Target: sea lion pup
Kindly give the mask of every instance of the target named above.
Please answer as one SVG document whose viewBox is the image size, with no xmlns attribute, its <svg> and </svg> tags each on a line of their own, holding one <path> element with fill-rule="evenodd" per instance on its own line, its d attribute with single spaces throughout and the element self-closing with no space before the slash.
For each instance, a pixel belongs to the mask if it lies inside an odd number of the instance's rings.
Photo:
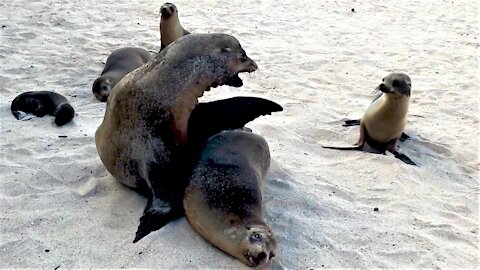
<svg viewBox="0 0 480 270">
<path fill-rule="evenodd" d="M 275 255 L 277 245 L 275 237 L 270 228 L 265 222 L 262 212 L 262 196 L 265 179 L 270 163 L 270 156 L 268 144 L 263 137 L 246 131 L 234 130 L 230 131 L 223 131 L 211 137 L 203 150 L 199 161 L 194 170 L 185 192 L 184 201 L 185 214 L 189 222 L 195 231 L 215 246 L 238 259 L 248 266 L 254 267 L 267 264 L 269 260 Z"/>
<path fill-rule="evenodd" d="M 202 96 L 204 91 L 219 85 L 241 85 L 242 81 L 237 74 L 244 72 L 254 72 L 257 68 L 256 63 L 247 56 L 237 39 L 227 34 L 190 34 L 179 39 L 163 50 L 145 65 L 131 72 L 114 87 L 107 104 L 104 120 L 98 129 L 95 136 L 97 150 L 102 161 L 107 169 L 117 180 L 147 196 L 149 200 L 140 222 L 134 243 L 152 231 L 159 229 L 173 219 L 183 216 L 183 193 L 194 163 L 189 157 L 196 157 L 189 149 L 199 149 L 187 142 L 202 142 L 196 138 L 197 133 L 188 131 L 189 126 L 200 126 L 200 124 L 190 122 L 190 116 L 198 114 L 205 116 L 195 118 L 202 122 L 213 122 L 206 125 L 218 125 L 210 131 L 217 132 L 225 128 L 240 128 L 249 121 L 263 114 L 278 110 L 279 105 L 270 101 L 258 102 L 249 107 L 237 106 L 238 99 L 224 100 L 228 104 L 233 102 L 234 106 L 203 105 L 198 107 L 217 107 L 221 110 L 231 108 L 236 111 L 231 118 L 243 119 L 229 123 L 229 118 L 216 121 L 219 115 L 231 113 L 211 109 L 195 112 L 198 97 Z M 210 136 L 215 133 L 205 135 L 198 131 L 199 136 Z"/>
<path fill-rule="evenodd" d="M 179 20 L 177 7 L 171 3 L 165 3 L 160 7 L 161 18 L 159 28 L 160 26 L 161 46 L 160 51 L 167 47 L 171 43 L 181 37 L 190 33 L 183 28 Z"/>
<path fill-rule="evenodd" d="M 382 79 L 381 84 L 377 87 L 382 93 L 374 98 L 374 100 L 367 109 L 360 121 L 360 136 L 355 147 L 339 147 L 321 146 L 325 148 L 343 150 L 363 150 L 365 143 L 384 154 L 387 151 L 391 152 L 397 158 L 410 165 L 416 165 L 412 160 L 405 155 L 397 152 L 395 148 L 397 140 L 401 138 L 407 122 L 407 115 L 411 91 L 411 80 L 408 75 L 401 73 L 392 73 Z M 357 120 L 348 120 L 345 125 L 354 125 Z"/>
<path fill-rule="evenodd" d="M 107 59 L 105 66 L 100 77 L 95 80 L 92 87 L 92 91 L 96 98 L 102 102 L 106 102 L 109 95 L 114 86 L 127 74 L 146 63 L 153 58 L 153 55 L 149 52 L 141 48 L 131 47 L 127 47 L 125 48 L 117 49 L 111 53 Z"/>
<path fill-rule="evenodd" d="M 19 95 L 12 101 L 11 108 L 11 112 L 17 119 L 21 120 L 25 119 L 25 113 L 31 113 L 38 117 L 42 117 L 46 115 L 52 115 L 56 118 L 54 121 L 56 125 L 61 126 L 69 122 L 74 116 L 75 111 L 64 96 L 51 91 L 28 91 L 30 92 L 25 92 Z"/>
</svg>

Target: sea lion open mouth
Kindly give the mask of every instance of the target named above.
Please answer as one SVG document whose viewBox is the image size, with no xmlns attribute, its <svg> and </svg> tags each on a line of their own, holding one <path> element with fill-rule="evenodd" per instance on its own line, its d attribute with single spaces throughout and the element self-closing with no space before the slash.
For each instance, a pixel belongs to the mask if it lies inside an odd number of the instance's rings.
<svg viewBox="0 0 480 270">
<path fill-rule="evenodd" d="M 239 87 L 243 86 L 243 82 L 241 78 L 237 74 L 231 77 L 226 80 L 225 85 L 231 86 L 234 87 Z"/>
</svg>

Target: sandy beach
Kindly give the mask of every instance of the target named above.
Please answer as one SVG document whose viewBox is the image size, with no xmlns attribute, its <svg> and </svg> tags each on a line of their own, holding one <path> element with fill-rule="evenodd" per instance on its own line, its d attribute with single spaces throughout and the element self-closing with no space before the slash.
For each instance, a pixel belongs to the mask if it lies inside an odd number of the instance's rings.
<svg viewBox="0 0 480 270">
<path fill-rule="evenodd" d="M 272 162 L 264 199 L 264 214 L 277 236 L 279 249 L 270 269 L 374 268 L 476 268 L 479 264 L 479 101 L 479 4 L 472 0 L 446 1 L 424 0 L 388 1 L 294 1 L 290 0 L 190 1 L 173 1 L 178 8 L 182 25 L 192 33 L 228 33 L 238 39 L 249 56 L 257 62 L 259 69 L 250 75 L 240 74 L 245 84 L 240 88 L 223 86 L 206 93 L 201 102 L 237 96 L 255 96 L 270 99 L 282 105 L 284 112 L 258 118 L 247 126 L 267 139 L 270 146 Z M 92 83 L 98 77 L 109 54 L 120 47 L 136 46 L 155 51 L 159 49 L 159 9 L 163 2 L 142 0 L 122 1 L 64 0 L 38 1 L 14 0 L 0 2 L 0 268 L 40 268 L 45 269 L 84 268 L 243 269 L 248 267 L 214 247 L 193 231 L 184 217 L 173 222 L 136 243 L 131 243 L 147 200 L 116 181 L 102 165 L 95 148 L 94 135 L 104 116 L 105 104 L 96 100 L 91 92 Z M 399 144 L 399 150 L 420 165 L 407 165 L 390 155 L 324 150 L 321 145 L 352 145 L 358 137 L 358 127 L 342 127 L 342 120 L 360 117 L 372 99 L 372 91 L 389 72 L 406 72 L 412 79 L 412 95 L 406 132 L 412 138 Z M 50 116 L 23 121 L 16 120 L 10 112 L 11 101 L 23 91 L 52 90 L 67 97 L 77 114 L 71 123 L 58 128 Z"/>
</svg>

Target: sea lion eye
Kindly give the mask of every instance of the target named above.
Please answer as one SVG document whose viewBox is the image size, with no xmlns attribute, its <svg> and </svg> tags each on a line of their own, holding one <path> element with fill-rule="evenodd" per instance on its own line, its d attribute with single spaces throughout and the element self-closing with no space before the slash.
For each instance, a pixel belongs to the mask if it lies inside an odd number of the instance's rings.
<svg viewBox="0 0 480 270">
<path fill-rule="evenodd" d="M 399 81 L 395 79 L 394 81 L 393 79 L 392 86 L 393 87 L 399 87 L 401 85 L 400 81 Z"/>
<path fill-rule="evenodd" d="M 256 233 L 252 234 L 250 237 L 250 241 L 253 242 L 257 242 L 261 240 L 261 238 L 260 234 Z"/>
<path fill-rule="evenodd" d="M 242 62 L 248 61 L 247 60 L 248 58 L 245 52 L 242 52 L 241 54 L 241 58 Z"/>
<path fill-rule="evenodd" d="M 385 78 L 382 78 L 382 82 L 386 81 L 385 80 Z"/>
<path fill-rule="evenodd" d="M 222 50 L 220 51 L 225 52 L 230 52 L 231 50 L 231 48 L 227 47 L 226 48 L 222 48 Z"/>
</svg>

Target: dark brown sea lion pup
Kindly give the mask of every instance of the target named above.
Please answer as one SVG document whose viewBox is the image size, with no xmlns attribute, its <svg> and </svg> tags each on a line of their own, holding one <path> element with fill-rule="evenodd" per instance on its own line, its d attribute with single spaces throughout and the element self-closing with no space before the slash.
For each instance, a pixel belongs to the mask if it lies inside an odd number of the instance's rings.
<svg viewBox="0 0 480 270">
<path fill-rule="evenodd" d="M 160 9 L 161 16 L 160 25 L 161 46 L 160 50 L 162 50 L 166 47 L 171 43 L 181 37 L 190 33 L 183 28 L 179 20 L 177 7 L 171 3 L 164 3 Z"/>
<path fill-rule="evenodd" d="M 412 160 L 405 155 L 396 151 L 395 147 L 397 142 L 400 138 L 404 139 L 408 137 L 406 134 L 402 136 L 407 122 L 407 115 L 411 91 L 411 80 L 408 75 L 401 73 L 392 73 L 382 79 L 381 84 L 376 88 L 383 93 L 375 97 L 373 101 L 367 109 L 360 121 L 360 136 L 355 147 L 339 147 L 321 146 L 325 148 L 343 150 L 363 150 L 366 142 L 372 148 L 379 151 L 384 154 L 387 151 L 391 152 L 397 158 L 410 165 L 416 165 Z M 358 120 L 346 120 L 346 126 L 355 125 Z"/>
<path fill-rule="evenodd" d="M 25 92 L 19 95 L 12 101 L 11 108 L 11 112 L 16 118 L 20 120 L 24 119 L 26 113 L 31 113 L 38 117 L 42 117 L 46 115 L 53 115 L 55 118 L 55 125 L 61 126 L 69 122 L 74 116 L 75 111 L 64 96 L 54 92 L 48 91 L 28 91 L 30 92 Z"/>
<path fill-rule="evenodd" d="M 131 47 L 127 47 L 125 48 L 117 49 L 111 53 L 107 59 L 105 66 L 100 77 L 95 80 L 92 87 L 92 91 L 96 98 L 102 102 L 106 102 L 109 95 L 114 86 L 127 74 L 146 63 L 153 58 L 153 55 L 149 52 L 141 48 Z"/>
<path fill-rule="evenodd" d="M 270 156 L 268 144 L 263 137 L 246 131 L 233 130 L 220 132 L 209 139 L 194 170 L 185 192 L 184 201 L 185 214 L 193 229 L 215 246 L 238 259 L 247 265 L 253 267 L 265 265 L 275 255 L 277 244 L 275 237 L 271 229 L 265 222 L 262 211 L 262 196 L 266 175 L 270 165 Z"/>
<path fill-rule="evenodd" d="M 225 85 L 239 86 L 243 83 L 237 74 L 244 72 L 254 72 L 257 68 L 256 63 L 247 56 L 237 39 L 227 34 L 190 34 L 179 39 L 163 50 L 145 65 L 128 74 L 113 90 L 109 98 L 104 119 L 96 133 L 96 145 L 100 158 L 107 169 L 117 180 L 147 196 L 149 200 L 136 235 L 135 242 L 149 233 L 162 227 L 170 221 L 183 215 L 183 193 L 196 158 L 195 149 L 201 148 L 202 138 L 207 138 L 223 129 L 241 127 L 258 116 L 281 110 L 281 106 L 271 101 L 252 98 L 237 98 L 197 105 L 199 97 L 212 86 Z M 201 130 L 202 122 L 209 130 Z M 222 119 L 221 115 L 230 115 Z"/>
</svg>

